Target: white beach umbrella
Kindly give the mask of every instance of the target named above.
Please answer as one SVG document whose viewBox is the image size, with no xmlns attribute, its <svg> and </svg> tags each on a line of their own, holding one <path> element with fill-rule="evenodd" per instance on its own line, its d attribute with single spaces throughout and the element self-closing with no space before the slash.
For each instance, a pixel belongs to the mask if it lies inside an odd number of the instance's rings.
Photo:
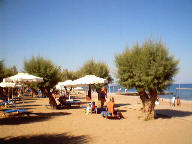
<svg viewBox="0 0 192 144">
<path fill-rule="evenodd" d="M 71 80 L 67 80 L 65 81 L 60 83 L 60 86 L 65 87 L 63 86 L 69 87 L 73 85 L 73 81 Z"/>
<path fill-rule="evenodd" d="M 73 90 L 76 92 L 87 92 L 89 90 L 81 87 L 75 87 Z"/>
<path fill-rule="evenodd" d="M 43 78 L 38 77 L 33 75 L 31 75 L 27 73 L 19 73 L 15 75 L 7 78 L 5 78 L 5 82 L 9 82 L 22 83 L 38 83 L 43 82 Z"/>
<path fill-rule="evenodd" d="M 61 85 L 59 85 L 63 82 L 58 82 L 56 86 L 56 89 L 59 90 L 61 89 Z"/>
<path fill-rule="evenodd" d="M 87 86 L 93 84 L 97 84 L 108 83 L 108 81 L 106 79 L 98 77 L 94 75 L 87 75 L 83 77 L 73 81 L 73 86 Z"/>
<path fill-rule="evenodd" d="M 73 81 L 73 86 L 89 86 L 88 95 L 87 99 L 91 98 L 91 85 L 95 84 L 99 84 L 108 83 L 108 81 L 106 79 L 98 77 L 94 75 L 87 75 L 83 77 Z"/>
<path fill-rule="evenodd" d="M 19 73 L 15 75 L 7 78 L 5 78 L 5 82 L 13 82 L 17 84 L 21 84 L 32 83 L 38 83 L 43 82 L 43 78 L 38 77 L 27 73 Z"/>
<path fill-rule="evenodd" d="M 5 82 L 5 79 L 2 80 L 4 81 L 0 83 L 0 87 L 3 87 L 12 88 L 12 100 L 13 98 L 13 88 L 15 87 L 19 87 L 23 86 L 15 83 L 9 82 Z"/>
<path fill-rule="evenodd" d="M 14 83 L 8 82 L 1 82 L 0 85 L 0 87 L 13 87 L 11 88 L 16 87 L 22 87 L 22 85 Z"/>
<path fill-rule="evenodd" d="M 0 83 L 0 87 L 13 87 L 11 88 L 16 87 L 21 87 L 22 85 L 11 82 L 5 82 L 5 78 L 4 77 L 3 82 Z"/>
<path fill-rule="evenodd" d="M 75 87 L 74 90 L 82 90 L 84 88 L 80 87 Z"/>
<path fill-rule="evenodd" d="M 71 80 L 67 80 L 63 82 L 58 82 L 57 86 L 56 84 L 56 89 L 62 89 L 64 87 L 69 87 L 73 86 L 73 81 Z"/>
<path fill-rule="evenodd" d="M 5 82 L 1 82 L 0 85 L 0 87 L 15 87 L 17 85 L 15 83 Z"/>
</svg>

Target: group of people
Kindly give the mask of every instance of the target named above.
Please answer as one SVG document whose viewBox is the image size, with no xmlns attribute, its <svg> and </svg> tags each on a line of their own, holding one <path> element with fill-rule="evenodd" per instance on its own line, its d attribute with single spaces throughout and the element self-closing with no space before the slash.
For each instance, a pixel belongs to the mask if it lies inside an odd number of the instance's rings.
<svg viewBox="0 0 192 144">
<path fill-rule="evenodd" d="M 67 101 L 67 99 L 65 95 L 65 94 L 60 95 L 59 92 L 60 91 L 55 90 L 52 95 L 55 101 L 56 104 L 56 99 L 58 99 L 59 104 L 56 106 L 59 108 L 66 107 L 70 108 L 71 107 L 71 103 Z"/>
<path fill-rule="evenodd" d="M 174 105 L 180 106 L 181 105 L 181 101 L 179 96 L 176 98 L 175 94 L 171 100 L 170 101 L 170 105 L 172 106 L 176 106 Z"/>
<path fill-rule="evenodd" d="M 111 97 L 109 102 L 107 102 L 106 107 L 105 109 L 104 105 L 106 101 L 107 95 L 107 88 L 105 87 L 103 87 L 101 91 L 101 97 L 100 95 L 101 104 L 101 108 L 99 108 L 96 106 L 94 101 L 90 103 L 86 109 L 86 114 L 90 114 L 88 113 L 92 112 L 90 113 L 95 112 L 97 113 L 98 111 L 102 112 L 102 111 L 108 114 L 112 117 L 114 117 L 118 115 L 118 117 L 123 118 L 124 118 L 121 112 L 120 112 L 116 109 L 115 108 L 115 104 L 114 99 L 115 98 Z"/>
</svg>

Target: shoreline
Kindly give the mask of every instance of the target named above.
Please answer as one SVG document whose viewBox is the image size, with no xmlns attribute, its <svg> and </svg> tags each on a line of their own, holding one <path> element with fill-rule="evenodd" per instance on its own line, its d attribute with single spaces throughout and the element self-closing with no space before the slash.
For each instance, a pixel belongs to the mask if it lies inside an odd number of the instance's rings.
<svg viewBox="0 0 192 144">
<path fill-rule="evenodd" d="M 136 97 L 140 97 L 137 95 L 128 95 L 115 93 L 109 93 L 108 91 L 108 94 L 112 94 L 124 96 L 128 96 L 129 98 L 129 96 Z M 186 102 L 192 102 L 192 98 L 191 100 L 181 99 L 181 101 Z M 171 100 L 171 98 L 167 98 L 159 96 L 160 100 L 161 99 Z M 135 93 L 134 91 L 133 93 Z M 180 98 L 181 98 L 181 97 L 180 96 Z"/>
</svg>

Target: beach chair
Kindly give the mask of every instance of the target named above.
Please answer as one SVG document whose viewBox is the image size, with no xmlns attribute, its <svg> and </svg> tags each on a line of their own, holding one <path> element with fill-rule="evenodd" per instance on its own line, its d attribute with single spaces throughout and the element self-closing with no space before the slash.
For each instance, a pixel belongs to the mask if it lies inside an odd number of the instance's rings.
<svg viewBox="0 0 192 144">
<path fill-rule="evenodd" d="M 46 98 L 46 96 L 41 96 L 43 95 L 39 96 L 37 97 L 39 98 Z"/>
<path fill-rule="evenodd" d="M 68 102 L 72 105 L 76 105 L 80 106 L 81 101 L 77 100 L 70 99 L 66 101 Z"/>
<path fill-rule="evenodd" d="M 106 108 L 105 107 L 101 108 L 97 108 L 96 106 L 95 111 L 95 113 L 98 114 L 103 113 L 101 112 L 106 111 Z"/>
<path fill-rule="evenodd" d="M 6 108 L 7 107 L 16 107 L 16 103 L 15 103 L 12 101 L 4 101 L 0 103 L 0 106 L 2 106 Z"/>
<path fill-rule="evenodd" d="M 102 117 L 109 119 L 121 119 L 121 116 L 118 112 L 114 115 L 113 115 L 107 111 L 102 111 L 101 113 Z"/>
<path fill-rule="evenodd" d="M 9 110 L 4 111 L 3 116 L 25 116 L 26 115 L 28 116 L 32 113 L 24 109 L 11 109 Z"/>
</svg>

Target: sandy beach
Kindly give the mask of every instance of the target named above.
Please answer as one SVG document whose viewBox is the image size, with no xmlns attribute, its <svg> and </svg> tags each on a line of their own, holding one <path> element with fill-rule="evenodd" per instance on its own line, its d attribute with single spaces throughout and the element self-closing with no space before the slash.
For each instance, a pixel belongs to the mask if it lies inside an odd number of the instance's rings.
<svg viewBox="0 0 192 144">
<path fill-rule="evenodd" d="M 91 144 L 129 144 L 141 144 L 139 143 L 148 144 L 192 144 L 192 101 L 181 101 L 182 105 L 179 107 L 171 107 L 168 100 L 164 99 L 160 99 L 160 105 L 156 106 L 157 119 L 149 121 L 144 121 L 141 117 L 141 111 L 140 113 L 141 102 L 138 96 L 123 96 L 115 94 L 108 94 L 108 99 L 113 96 L 115 99 L 117 109 L 121 111 L 125 118 L 120 120 L 111 120 L 102 118 L 100 114 L 92 114 L 86 115 L 81 107 L 74 107 L 71 109 L 53 110 L 46 106 L 48 103 L 48 98 L 36 98 L 26 97 L 24 105 L 20 104 L 22 106 L 35 114 L 28 117 L 13 117 L 15 118 L 3 117 L 0 118 L 0 143 L 30 143 L 34 144 L 41 143 L 51 144 L 52 143 L 56 144 L 63 143 L 73 143 L 82 144 L 86 143 Z M 86 101 L 84 97 L 79 96 L 79 98 L 84 105 Z M 93 94 L 93 100 L 96 100 L 96 94 Z"/>
</svg>

